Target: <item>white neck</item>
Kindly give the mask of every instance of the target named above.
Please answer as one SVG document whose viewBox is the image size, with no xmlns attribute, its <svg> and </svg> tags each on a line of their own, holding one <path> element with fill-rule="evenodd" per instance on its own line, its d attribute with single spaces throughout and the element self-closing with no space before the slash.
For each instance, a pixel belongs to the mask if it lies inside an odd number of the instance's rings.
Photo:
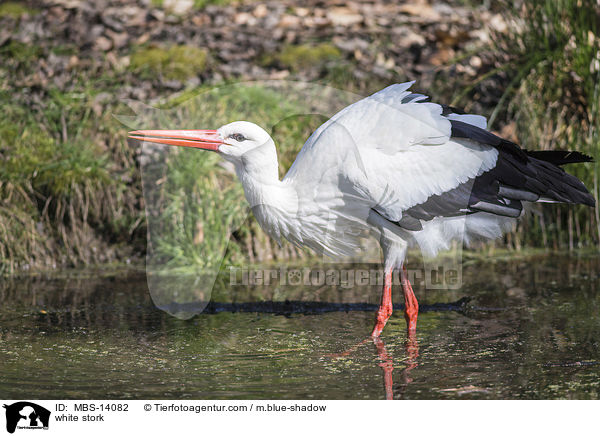
<svg viewBox="0 0 600 436">
<path fill-rule="evenodd" d="M 245 153 L 241 156 L 236 166 L 236 171 L 241 180 L 246 176 L 266 184 L 274 184 L 279 182 L 278 169 L 278 163 L 276 149 L 272 140 L 269 140 L 268 142 Z"/>
<path fill-rule="evenodd" d="M 236 172 L 243 187 L 246 198 L 261 226 L 268 233 L 273 235 L 273 227 L 278 228 L 283 221 L 295 215 L 298 208 L 296 191 L 289 185 L 279 180 L 277 156 L 275 146 L 272 140 L 263 145 L 247 152 L 235 163 Z"/>
</svg>

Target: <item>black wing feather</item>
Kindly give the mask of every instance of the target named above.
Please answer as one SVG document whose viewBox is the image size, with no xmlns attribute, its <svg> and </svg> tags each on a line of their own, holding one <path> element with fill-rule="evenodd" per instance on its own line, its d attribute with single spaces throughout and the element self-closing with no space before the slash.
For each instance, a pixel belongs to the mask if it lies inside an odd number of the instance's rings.
<svg viewBox="0 0 600 436">
<path fill-rule="evenodd" d="M 429 197 L 425 202 L 403 211 L 403 218 L 395 223 L 407 230 L 421 230 L 420 220 L 428 221 L 438 216 L 448 217 L 479 212 L 486 212 L 502 216 L 519 217 L 523 208 L 522 201 L 536 201 L 540 200 L 569 203 L 579 203 L 594 207 L 596 201 L 581 181 L 558 166 L 573 163 L 591 162 L 592 158 L 579 152 L 569 151 L 531 151 L 521 149 L 518 145 L 471 124 L 455 120 L 449 120 L 452 127 L 452 137 L 467 139 L 491 146 L 497 149 L 499 153 L 495 167 L 447 192 Z M 455 112 L 454 108 L 444 107 L 444 115 Z"/>
</svg>

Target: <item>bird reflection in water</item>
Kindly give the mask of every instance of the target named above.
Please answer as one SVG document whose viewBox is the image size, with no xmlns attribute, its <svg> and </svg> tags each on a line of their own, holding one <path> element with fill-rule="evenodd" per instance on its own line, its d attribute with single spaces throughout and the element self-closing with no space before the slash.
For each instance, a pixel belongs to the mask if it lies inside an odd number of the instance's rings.
<svg viewBox="0 0 600 436">
<path fill-rule="evenodd" d="M 378 365 L 382 368 L 386 400 L 402 399 L 408 386 L 413 380 L 411 376 L 411 371 L 418 366 L 419 347 L 416 334 L 410 331 L 404 345 L 407 358 L 403 361 L 404 367 L 401 371 L 397 372 L 399 378 L 396 379 L 398 383 L 398 387 L 394 395 L 394 389 L 393 372 L 395 368 L 393 356 L 388 351 L 383 340 L 379 337 L 371 337 L 364 340 L 347 350 L 341 353 L 331 354 L 327 357 L 338 358 L 346 357 L 357 351 L 363 345 L 372 342 L 375 346 L 379 361 Z"/>
</svg>

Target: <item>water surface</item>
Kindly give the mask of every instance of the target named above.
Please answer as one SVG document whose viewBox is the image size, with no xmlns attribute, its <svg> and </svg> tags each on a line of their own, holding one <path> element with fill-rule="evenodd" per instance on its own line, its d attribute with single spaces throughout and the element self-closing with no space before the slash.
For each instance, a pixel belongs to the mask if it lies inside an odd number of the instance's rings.
<svg viewBox="0 0 600 436">
<path fill-rule="evenodd" d="M 384 330 L 380 343 L 367 338 L 373 324 L 374 313 L 367 311 L 343 311 L 314 314 L 232 313 L 202 314 L 188 320 L 179 320 L 154 307 L 142 271 L 104 277 L 96 271 L 65 278 L 34 277 L 5 280 L 0 287 L 0 397 L 15 399 L 144 399 L 382 399 L 389 395 L 397 399 L 512 399 L 561 398 L 598 399 L 600 390 L 600 259 L 596 257 L 543 257 L 507 262 L 473 263 L 464 267 L 462 289 L 450 291 L 427 291 L 414 287 L 422 307 L 452 302 L 468 295 L 472 300 L 462 310 L 431 310 L 420 314 L 416 344 L 407 342 L 402 312 L 397 310 Z M 307 301 L 347 303 L 378 303 L 378 287 L 351 289 L 324 287 L 306 292 L 298 287 L 289 293 L 275 286 L 223 288 L 212 295 L 216 303 L 283 301 L 288 295 Z M 399 292 L 395 290 L 394 301 L 400 303 Z"/>
</svg>

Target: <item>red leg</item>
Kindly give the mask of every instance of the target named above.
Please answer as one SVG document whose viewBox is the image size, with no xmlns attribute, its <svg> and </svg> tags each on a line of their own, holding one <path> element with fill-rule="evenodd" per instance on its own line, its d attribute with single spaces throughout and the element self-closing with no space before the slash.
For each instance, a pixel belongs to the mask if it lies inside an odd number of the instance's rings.
<svg viewBox="0 0 600 436">
<path fill-rule="evenodd" d="M 408 278 L 406 267 L 403 264 L 402 271 L 402 287 L 404 295 L 405 307 L 404 315 L 407 323 L 407 328 L 409 339 L 414 339 L 416 332 L 417 320 L 419 308 L 418 302 L 415 296 L 411 285 Z"/>
<path fill-rule="evenodd" d="M 373 337 L 379 337 L 387 321 L 391 315 L 393 311 L 392 296 L 392 273 L 393 269 L 391 268 L 385 272 L 385 280 L 383 293 L 380 306 L 377 312 L 377 316 L 375 325 L 371 335 Z"/>
</svg>

